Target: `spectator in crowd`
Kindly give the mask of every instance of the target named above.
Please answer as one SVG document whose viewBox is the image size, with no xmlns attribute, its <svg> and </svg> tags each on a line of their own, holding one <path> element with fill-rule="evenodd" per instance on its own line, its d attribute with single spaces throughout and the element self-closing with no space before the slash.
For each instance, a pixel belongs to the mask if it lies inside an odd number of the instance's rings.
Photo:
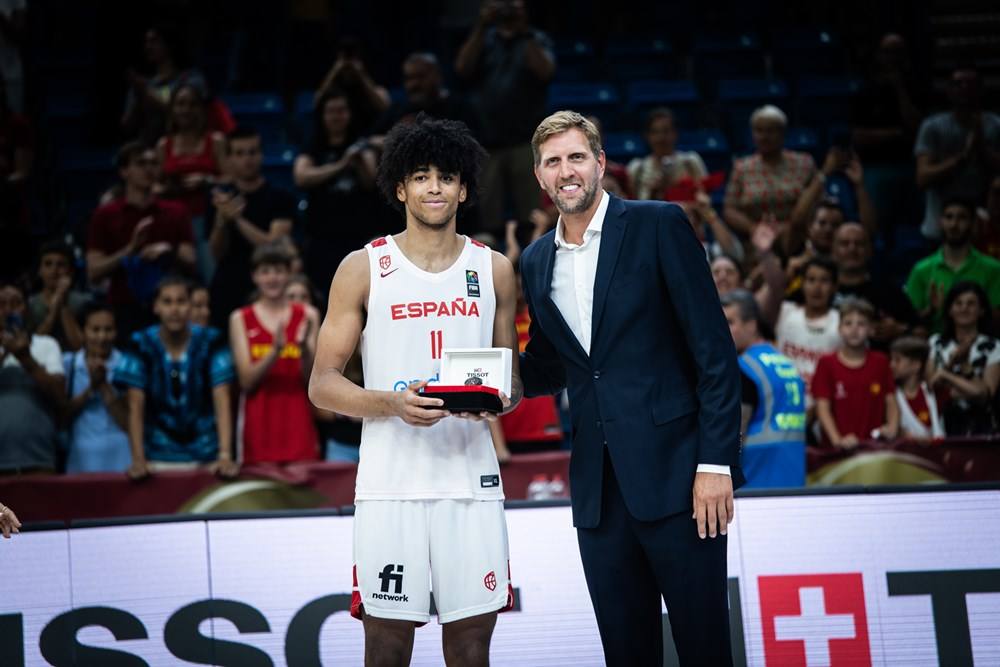
<svg viewBox="0 0 1000 667">
<path fill-rule="evenodd" d="M 376 154 L 367 141 L 355 135 L 351 129 L 351 112 L 346 95 L 337 89 L 330 89 L 317 101 L 312 145 L 296 158 L 293 169 L 294 184 L 308 193 L 308 206 L 305 218 L 306 250 L 308 254 L 305 263 L 311 279 L 325 293 L 340 262 L 348 253 L 363 246 L 375 232 L 371 222 L 375 199 L 374 184 Z"/>
<path fill-rule="evenodd" d="M 230 388 L 234 375 L 233 362 L 224 337 L 218 330 L 189 324 L 190 308 L 190 284 L 183 277 L 169 276 L 160 281 L 155 295 L 154 310 L 161 323 L 133 333 L 130 347 L 117 369 L 116 384 L 126 388 L 129 412 L 128 431 L 132 459 L 127 472 L 131 479 L 141 479 L 158 470 L 195 468 L 208 465 L 212 471 L 225 477 L 234 476 L 239 470 L 233 458 L 233 429 Z"/>
<path fill-rule="evenodd" d="M 210 292 L 206 286 L 199 284 L 192 284 L 191 291 L 190 324 L 205 327 L 210 326 L 211 316 L 211 305 Z"/>
<path fill-rule="evenodd" d="M 50 336 L 32 334 L 25 323 L 26 308 L 25 291 L 14 283 L 0 283 L 0 475 L 55 472 L 56 417 L 64 396 L 64 380 L 60 349 L 57 342 Z"/>
<path fill-rule="evenodd" d="M 911 64 L 904 38 L 896 33 L 888 33 L 881 38 L 871 69 L 859 92 L 852 101 L 851 116 L 852 144 L 865 165 L 864 178 L 881 224 L 884 238 L 891 239 L 891 227 L 897 219 L 908 220 L 916 193 L 914 185 L 911 151 L 921 119 L 920 107 L 926 103 L 926 92 Z"/>
<path fill-rule="evenodd" d="M 727 224 L 739 234 L 748 238 L 754 225 L 769 214 L 778 222 L 783 234 L 790 226 L 801 225 L 806 221 L 815 203 L 822 193 L 826 175 L 818 173 L 813 158 L 808 154 L 783 149 L 787 118 L 781 110 L 772 105 L 766 105 L 754 111 L 750 118 L 755 154 L 735 160 L 725 194 L 724 218 Z"/>
<path fill-rule="evenodd" d="M 143 39 L 143 56 L 152 73 L 147 77 L 130 68 L 127 73 L 129 87 L 124 112 L 121 119 L 121 126 L 125 135 L 151 145 L 166 132 L 168 110 L 173 94 L 179 86 L 186 83 L 205 88 L 204 76 L 196 70 L 184 69 L 179 61 L 180 41 L 174 31 L 160 27 L 147 29 Z"/>
<path fill-rule="evenodd" d="M 26 184 L 34 166 L 35 146 L 32 125 L 27 117 L 15 111 L 9 104 L 5 82 L 0 76 L 0 231 L 7 227 L 26 226 L 29 218 L 26 191 Z M 3 15 L 0 11 L 0 22 Z"/>
<path fill-rule="evenodd" d="M 64 351 L 75 351 L 83 346 L 83 335 L 77 320 L 89 298 L 87 294 L 73 289 L 73 268 L 74 256 L 72 248 L 64 242 L 56 240 L 45 243 L 40 249 L 38 275 L 41 282 L 41 290 L 30 297 L 28 304 L 29 318 L 36 334 L 53 336 Z"/>
<path fill-rule="evenodd" d="M 1000 116 L 994 113 L 983 111 L 981 107 L 979 73 L 972 67 L 959 67 L 952 72 L 949 88 L 951 107 L 949 111 L 931 115 L 921 123 L 914 149 L 917 185 L 926 191 L 924 216 L 921 230 L 924 236 L 933 240 L 940 240 L 943 232 L 942 225 L 944 202 L 959 198 L 974 202 L 984 201 L 991 175 L 1000 171 Z"/>
<path fill-rule="evenodd" d="M 221 133 L 210 130 L 207 125 L 207 102 L 204 88 L 185 82 L 174 90 L 170 100 L 166 134 L 157 142 L 157 154 L 160 164 L 164 189 L 163 196 L 183 203 L 192 217 L 197 231 L 205 214 L 209 188 L 217 182 L 225 164 L 226 150 L 225 139 Z"/>
<path fill-rule="evenodd" d="M 9 539 L 12 533 L 19 533 L 19 529 L 21 524 L 16 515 L 10 507 L 0 504 L 0 531 L 5 539 Z"/>
<path fill-rule="evenodd" d="M 453 94 L 443 86 L 442 77 L 439 61 L 434 54 L 426 52 L 414 52 L 407 56 L 402 65 L 403 87 L 406 95 L 405 99 L 393 102 L 376 124 L 373 132 L 377 135 L 385 135 L 397 122 L 413 122 L 418 114 L 422 112 L 434 118 L 463 121 L 476 136 L 479 132 L 479 121 L 475 109 L 461 96 Z"/>
<path fill-rule="evenodd" d="M 108 279 L 107 292 L 108 301 L 114 310 L 120 343 L 134 331 L 154 322 L 150 308 L 156 285 L 166 274 L 175 272 L 190 273 L 194 271 L 196 259 L 193 230 L 188 212 L 182 205 L 153 195 L 158 163 L 155 152 L 139 143 L 130 141 L 119 150 L 116 161 L 123 184 L 123 193 L 97 209 L 89 225 L 86 256 L 87 272 L 90 285 L 98 286 Z"/>
<path fill-rule="evenodd" d="M 838 284 L 834 302 L 835 306 L 848 297 L 856 297 L 864 299 L 874 307 L 876 313 L 870 337 L 872 347 L 885 353 L 893 340 L 901 335 L 909 328 L 917 324 L 917 316 L 904 292 L 893 283 L 883 280 L 874 280 L 869 271 L 869 264 L 872 254 L 871 241 L 867 231 L 860 223 L 846 222 L 838 227 L 834 235 L 832 258 L 838 269 Z"/>
<path fill-rule="evenodd" d="M 114 385 L 123 354 L 113 346 L 117 335 L 113 311 L 110 306 L 97 302 L 86 304 L 80 318 L 85 346 L 80 351 L 63 353 L 63 367 L 65 372 L 67 400 L 64 418 L 68 426 L 68 454 L 65 472 L 126 472 L 131 462 L 129 442 L 126 432 L 128 425 L 128 407 L 126 395 Z"/>
<path fill-rule="evenodd" d="M 890 348 L 890 365 L 896 386 L 896 400 L 900 413 L 900 436 L 916 440 L 928 440 L 945 437 L 942 417 L 938 409 L 936 397 L 924 379 L 930 348 L 927 341 L 921 338 L 912 336 L 905 336 L 894 340 Z"/>
<path fill-rule="evenodd" d="M 869 349 L 868 342 L 875 315 L 874 307 L 864 300 L 852 297 L 844 300 L 839 309 L 839 332 L 843 342 L 838 350 L 820 358 L 816 366 L 810 389 L 815 401 L 817 417 L 822 429 L 823 445 L 852 450 L 862 441 L 873 439 L 895 439 L 899 428 L 899 410 L 895 396 L 895 385 L 888 358 L 883 353 Z"/>
<path fill-rule="evenodd" d="M 319 315 L 316 309 L 300 302 L 291 302 L 287 297 L 291 259 L 281 246 L 263 245 L 255 249 L 252 259 L 252 278 L 259 295 L 254 302 L 232 313 L 229 323 L 230 344 L 242 394 L 240 404 L 241 440 L 238 444 L 241 463 L 306 461 L 318 459 L 317 436 L 307 392 L 308 377 L 311 371 L 319 325 Z"/>
<path fill-rule="evenodd" d="M 992 258 L 1000 260 L 1000 173 L 992 179 L 988 192 L 985 215 L 979 217 L 975 245 L 976 249 Z"/>
<path fill-rule="evenodd" d="M 341 42 L 334 62 L 316 93 L 313 107 L 320 109 L 319 101 L 332 89 L 340 89 L 347 97 L 351 113 L 350 132 L 356 135 L 367 134 L 375 121 L 390 107 L 391 99 L 386 88 L 376 83 L 367 71 L 362 56 L 362 44 L 356 37 L 345 37 Z"/>
<path fill-rule="evenodd" d="M 806 389 L 792 362 L 765 340 L 761 332 L 761 321 L 756 301 L 750 292 L 738 288 L 724 295 L 721 301 L 739 357 L 742 385 L 742 423 L 743 445 L 742 464 L 749 488 L 804 486 L 805 482 Z"/>
<path fill-rule="evenodd" d="M 802 252 L 791 257 L 788 261 L 785 269 L 787 280 L 786 293 L 793 297 L 801 297 L 802 271 L 805 264 L 810 259 L 818 256 L 830 258 L 832 250 L 834 232 L 845 220 L 843 210 L 837 198 L 825 197 L 819 203 L 814 212 L 812 220 L 807 229 L 807 235 Z"/>
<path fill-rule="evenodd" d="M 842 343 L 839 331 L 840 317 L 838 311 L 832 305 L 837 283 L 837 267 L 830 259 L 818 257 L 809 260 L 804 267 L 803 294 L 803 305 L 786 300 L 782 304 L 775 329 L 777 346 L 780 351 L 792 360 L 808 391 L 819 358 L 838 349 Z M 807 395 L 807 407 L 812 408 L 811 391 Z"/>
<path fill-rule="evenodd" d="M 946 315 L 942 332 L 931 336 L 929 341 L 930 353 L 926 371 L 928 382 L 938 394 L 946 431 L 949 436 L 978 435 L 996 433 L 998 425 L 993 403 L 1000 380 L 1000 342 L 992 334 L 989 303 L 986 292 L 980 284 L 970 281 L 958 281 L 950 288 L 945 296 L 943 310 Z"/>
<path fill-rule="evenodd" d="M 878 231 L 876 210 L 866 189 L 863 176 L 864 171 L 860 161 L 851 149 L 835 145 L 828 150 L 818 177 L 826 186 L 821 191 L 821 202 L 828 198 L 835 200 L 844 218 L 860 222 L 870 235 L 874 236 Z M 801 252 L 808 234 L 807 217 L 789 226 L 783 239 L 783 247 L 788 255 Z"/>
<path fill-rule="evenodd" d="M 685 178 L 690 179 L 696 191 L 701 189 L 701 181 L 709 173 L 702 158 L 695 152 L 677 150 L 676 143 L 678 134 L 673 113 L 669 109 L 661 107 L 650 111 L 645 122 L 644 135 L 651 154 L 641 158 L 635 158 L 627 165 L 628 173 L 638 199 L 656 199 L 661 200 L 674 199 L 667 196 L 667 191 Z"/>
<path fill-rule="evenodd" d="M 972 246 L 974 211 L 972 204 L 962 200 L 953 199 L 945 202 L 941 209 L 940 229 L 943 235 L 943 243 L 937 252 L 919 261 L 912 269 L 906 283 L 906 292 L 915 310 L 930 326 L 933 332 L 941 332 L 948 312 L 941 307 L 943 297 L 956 282 L 967 280 L 978 283 L 986 291 L 988 307 L 997 308 L 1000 304 L 1000 261 L 982 254 Z"/>
<path fill-rule="evenodd" d="M 695 200 L 688 202 L 678 202 L 684 209 L 699 239 L 705 248 L 707 257 L 711 259 L 724 254 L 741 261 L 745 258 L 742 244 L 726 225 L 713 207 L 709 195 L 700 190 L 695 193 Z"/>
<path fill-rule="evenodd" d="M 294 303 L 300 303 L 311 306 L 316 306 L 318 302 L 314 285 L 305 274 L 295 273 L 290 276 L 286 289 L 285 295 L 289 302 Z"/>
<path fill-rule="evenodd" d="M 25 112 L 25 84 L 21 53 L 29 35 L 26 6 L 26 0 L 7 0 L 0 9 L 0 77 L 6 84 L 10 108 L 19 113 Z"/>
<path fill-rule="evenodd" d="M 785 284 L 785 277 L 779 260 L 773 251 L 773 247 L 777 238 L 776 224 L 765 221 L 755 226 L 751 239 L 751 245 L 757 265 L 754 273 L 764 280 L 755 289 L 754 294 L 760 316 L 760 322 L 767 327 L 766 331 L 771 331 L 775 325 L 782 306 Z M 736 289 L 743 288 L 748 280 L 740 263 L 730 255 L 722 253 L 714 256 L 711 261 L 711 272 L 720 297 Z"/>
<path fill-rule="evenodd" d="M 504 225 L 505 195 L 511 195 L 515 219 L 527 220 L 538 201 L 538 186 L 532 170 L 533 159 L 528 141 L 538 123 L 546 114 L 548 84 L 555 73 L 555 61 L 551 40 L 546 34 L 529 25 L 523 0 L 486 0 L 482 5 L 478 21 L 459 50 L 455 65 L 456 75 L 470 87 L 481 121 L 481 143 L 490 153 L 482 179 L 483 194 L 479 205 L 482 229 L 499 236 Z"/>
<path fill-rule="evenodd" d="M 233 184 L 224 188 L 216 188 L 213 193 L 213 209 L 208 217 L 214 220 L 210 241 L 212 252 L 218 263 L 210 288 L 213 307 L 213 325 L 221 329 L 227 327 L 229 314 L 246 304 L 253 285 L 250 278 L 252 251 L 258 246 L 277 241 L 291 233 L 296 213 L 296 201 L 292 194 L 267 182 L 261 171 L 262 161 L 260 134 L 250 128 L 243 127 L 235 129 L 228 137 L 229 164 L 232 172 Z"/>
</svg>

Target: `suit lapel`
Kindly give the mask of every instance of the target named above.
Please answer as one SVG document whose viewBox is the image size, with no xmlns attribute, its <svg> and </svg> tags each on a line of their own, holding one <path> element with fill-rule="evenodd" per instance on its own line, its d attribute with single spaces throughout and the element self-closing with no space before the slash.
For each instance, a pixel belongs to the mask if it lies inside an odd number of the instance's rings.
<svg viewBox="0 0 1000 667">
<path fill-rule="evenodd" d="M 558 324 L 562 328 L 564 336 L 570 341 L 570 347 L 586 360 L 587 354 L 580 344 L 578 339 L 563 317 L 558 307 L 551 298 L 552 282 L 554 270 L 554 263 L 556 252 L 556 246 L 554 241 L 547 240 L 546 244 L 543 248 L 543 265 L 537 292 L 540 296 L 539 303 Z"/>
<path fill-rule="evenodd" d="M 626 225 L 623 215 L 625 211 L 625 206 L 619 198 L 612 196 L 610 200 L 601 233 L 600 247 L 594 285 L 592 317 L 591 350 L 593 354 L 597 337 L 597 332 L 607 299 L 611 280 L 619 255 Z"/>
</svg>

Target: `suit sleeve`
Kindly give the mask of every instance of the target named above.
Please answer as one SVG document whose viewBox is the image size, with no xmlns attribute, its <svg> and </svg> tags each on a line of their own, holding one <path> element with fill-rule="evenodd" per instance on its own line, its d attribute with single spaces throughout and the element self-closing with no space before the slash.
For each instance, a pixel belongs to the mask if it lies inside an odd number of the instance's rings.
<svg viewBox="0 0 1000 667">
<path fill-rule="evenodd" d="M 526 397 L 556 394 L 566 386 L 566 375 L 565 368 L 556 348 L 541 329 L 537 320 L 529 287 L 530 280 L 524 270 L 528 269 L 527 255 L 523 255 L 521 263 L 524 295 L 528 307 L 530 320 L 529 331 L 529 340 L 524 351 L 520 355 L 520 371 Z"/>
<path fill-rule="evenodd" d="M 699 404 L 699 427 L 698 464 L 740 466 L 741 389 L 740 374 L 735 348 L 706 259 L 704 251 L 684 213 L 675 205 L 664 206 L 657 226 L 658 262 L 697 374 L 696 392 Z"/>
</svg>

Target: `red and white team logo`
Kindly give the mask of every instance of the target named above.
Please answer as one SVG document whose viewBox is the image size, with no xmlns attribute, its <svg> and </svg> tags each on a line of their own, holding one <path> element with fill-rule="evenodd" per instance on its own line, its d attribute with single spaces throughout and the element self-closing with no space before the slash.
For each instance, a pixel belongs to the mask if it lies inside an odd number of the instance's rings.
<svg viewBox="0 0 1000 667">
<path fill-rule="evenodd" d="M 391 255 L 383 255 L 379 260 L 380 266 L 383 271 L 389 269 L 391 265 Z"/>
<path fill-rule="evenodd" d="M 870 667 L 871 661 L 862 573 L 770 576 L 759 576 L 759 589 L 766 665 L 788 667 Z"/>
<path fill-rule="evenodd" d="M 487 589 L 491 591 L 495 590 L 497 586 L 497 581 L 496 576 L 494 571 L 490 571 L 484 578 L 484 584 Z"/>
</svg>

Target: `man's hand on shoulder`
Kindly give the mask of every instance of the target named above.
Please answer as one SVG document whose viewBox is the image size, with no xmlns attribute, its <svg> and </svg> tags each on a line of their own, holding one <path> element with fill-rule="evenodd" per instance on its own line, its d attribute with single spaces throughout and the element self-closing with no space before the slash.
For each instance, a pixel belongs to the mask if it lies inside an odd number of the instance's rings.
<svg viewBox="0 0 1000 667">
<path fill-rule="evenodd" d="M 705 472 L 698 472 L 695 476 L 693 488 L 693 503 L 694 509 L 692 518 L 696 520 L 699 537 L 703 539 L 707 536 L 714 538 L 718 534 L 726 535 L 728 524 L 734 519 L 734 501 L 732 479 L 729 475 Z"/>
</svg>

